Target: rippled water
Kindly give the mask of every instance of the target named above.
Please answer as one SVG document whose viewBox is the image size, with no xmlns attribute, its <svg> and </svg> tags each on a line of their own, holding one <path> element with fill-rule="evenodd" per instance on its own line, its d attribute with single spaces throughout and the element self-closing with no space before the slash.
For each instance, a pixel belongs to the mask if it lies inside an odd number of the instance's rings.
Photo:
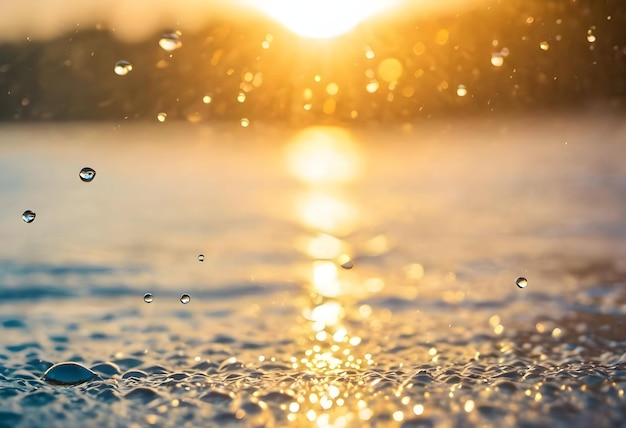
<svg viewBox="0 0 626 428">
<path fill-rule="evenodd" d="M 147 124 L 2 126 L 0 155 L 0 426 L 289 426 L 542 426 L 619 427 L 626 417 L 626 316 L 625 257 L 626 128 L 619 117 L 565 115 L 546 118 L 501 118 L 432 122 L 390 129 L 277 129 L 252 122 L 248 128 L 232 125 Z M 72 361 L 98 374 L 75 386 L 61 386 L 43 374 L 54 364 Z M 76 174 L 87 164 L 99 174 L 87 185 Z M 27 208 L 37 213 L 36 221 L 26 225 L 21 215 Z M 525 289 L 515 285 L 519 276 L 528 279 Z"/>
</svg>

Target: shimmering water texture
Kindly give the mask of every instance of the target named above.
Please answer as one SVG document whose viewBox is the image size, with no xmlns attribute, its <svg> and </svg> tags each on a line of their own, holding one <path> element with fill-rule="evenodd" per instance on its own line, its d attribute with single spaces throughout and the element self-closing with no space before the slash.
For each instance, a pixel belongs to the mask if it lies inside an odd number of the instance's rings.
<svg viewBox="0 0 626 428">
<path fill-rule="evenodd" d="M 146 122 L 115 127 L 106 124 L 53 124 L 34 127 L 6 125 L 0 130 L 0 391 L 0 427 L 287 427 L 622 427 L 626 418 L 626 225 L 626 125 L 621 117 L 561 117 L 469 119 L 376 131 L 319 127 L 298 131 L 279 129 L 243 129 L 239 126 Z M 88 158 L 107 174 L 91 184 L 82 184 L 75 175 Z M 45 214 L 45 222 L 24 225 L 17 216 L 27 207 Z"/>
</svg>

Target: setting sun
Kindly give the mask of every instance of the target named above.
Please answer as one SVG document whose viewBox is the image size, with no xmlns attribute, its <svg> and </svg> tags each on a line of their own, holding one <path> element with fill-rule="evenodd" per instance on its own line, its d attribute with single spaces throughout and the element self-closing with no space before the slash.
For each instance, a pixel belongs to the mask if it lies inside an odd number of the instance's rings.
<svg viewBox="0 0 626 428">
<path fill-rule="evenodd" d="M 322 39 L 335 37 L 348 32 L 365 19 L 396 4 L 398 0 L 301 0 L 297 1 L 273 0 L 257 0 L 249 2 L 255 7 L 278 21 L 290 30 L 303 37 Z"/>
</svg>

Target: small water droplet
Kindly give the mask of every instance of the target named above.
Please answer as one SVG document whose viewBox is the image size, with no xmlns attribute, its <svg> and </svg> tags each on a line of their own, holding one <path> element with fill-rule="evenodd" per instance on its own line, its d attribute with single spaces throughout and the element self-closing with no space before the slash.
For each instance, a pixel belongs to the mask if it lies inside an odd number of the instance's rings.
<svg viewBox="0 0 626 428">
<path fill-rule="evenodd" d="M 79 175 L 80 179 L 84 182 L 91 182 L 94 178 L 96 174 L 95 170 L 89 167 L 85 167 L 80 170 Z"/>
<path fill-rule="evenodd" d="M 242 118 L 240 121 L 241 126 L 245 128 L 247 128 L 248 127 L 250 123 L 249 119 L 245 118 Z"/>
<path fill-rule="evenodd" d="M 465 85 L 460 84 L 457 88 L 457 96 L 462 97 L 466 96 L 468 92 L 465 86 Z"/>
<path fill-rule="evenodd" d="M 133 68 L 132 64 L 125 60 L 119 60 L 121 61 L 117 61 L 114 67 L 114 71 L 117 75 L 122 76 L 124 76 L 131 72 Z"/>
<path fill-rule="evenodd" d="M 503 65 L 504 61 L 504 57 L 501 52 L 493 52 L 491 58 L 491 64 L 496 67 L 499 67 Z"/>
<path fill-rule="evenodd" d="M 143 297 L 144 302 L 148 303 L 152 303 L 154 300 L 154 296 L 153 294 L 148 292 L 149 293 L 145 293 Z"/>
<path fill-rule="evenodd" d="M 345 269 L 352 269 L 354 265 L 352 259 L 346 254 L 341 254 L 343 255 L 339 256 L 338 261 L 341 267 Z"/>
<path fill-rule="evenodd" d="M 541 41 L 539 45 L 541 50 L 547 51 L 549 48 L 549 43 L 546 41 Z"/>
<path fill-rule="evenodd" d="M 515 282 L 518 287 L 520 288 L 524 288 L 527 286 L 528 282 L 526 278 L 522 277 L 518 277 Z"/>
<path fill-rule="evenodd" d="M 503 47 L 500 52 L 501 56 L 506 58 L 507 57 L 509 56 L 510 52 L 510 51 L 507 47 Z"/>
<path fill-rule="evenodd" d="M 167 118 L 167 114 L 165 112 L 161 112 L 157 114 L 157 120 L 162 123 L 165 122 L 166 118 Z"/>
<path fill-rule="evenodd" d="M 175 32 L 173 33 L 166 33 L 162 35 L 159 41 L 159 45 L 164 51 L 171 52 L 181 47 L 182 47 L 182 43 L 179 38 L 179 34 Z"/>
<path fill-rule="evenodd" d="M 182 294 L 180 298 L 180 302 L 184 304 L 188 304 L 190 301 L 191 300 L 190 295 L 185 293 L 186 294 Z"/>
<path fill-rule="evenodd" d="M 200 254 L 199 256 L 198 254 L 198 261 L 200 262 L 204 262 L 205 258 L 204 254 Z"/>
<path fill-rule="evenodd" d="M 23 221 L 27 223 L 31 223 L 35 220 L 36 214 L 36 213 L 30 210 L 25 210 L 22 216 Z"/>
</svg>

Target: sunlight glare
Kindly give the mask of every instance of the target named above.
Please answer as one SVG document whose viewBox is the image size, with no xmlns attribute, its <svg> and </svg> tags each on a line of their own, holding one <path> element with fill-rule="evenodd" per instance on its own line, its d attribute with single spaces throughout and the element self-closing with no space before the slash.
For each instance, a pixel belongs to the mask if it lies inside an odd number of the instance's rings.
<svg viewBox="0 0 626 428">
<path fill-rule="evenodd" d="M 347 33 L 355 27 L 362 21 L 376 14 L 397 4 L 399 0 L 270 0 L 247 0 L 250 4 L 276 20 L 295 33 L 305 38 L 328 39 Z"/>
</svg>

